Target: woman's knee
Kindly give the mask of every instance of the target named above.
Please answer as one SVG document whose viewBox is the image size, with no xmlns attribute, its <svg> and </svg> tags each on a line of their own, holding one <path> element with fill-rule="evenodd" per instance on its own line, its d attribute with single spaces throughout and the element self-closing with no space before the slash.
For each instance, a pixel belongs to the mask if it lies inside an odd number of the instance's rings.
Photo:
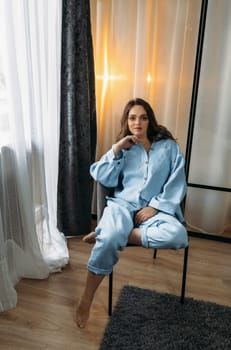
<svg viewBox="0 0 231 350">
<path fill-rule="evenodd" d="M 97 236 L 97 238 L 96 242 L 100 244 L 102 248 L 107 250 L 116 249 L 117 243 L 118 242 L 114 239 L 114 235 L 112 234 L 105 235 L 101 234 L 102 235 Z"/>
<path fill-rule="evenodd" d="M 121 208 L 117 206 L 112 206 L 104 208 L 106 209 L 101 221 L 100 221 L 98 226 L 96 228 L 96 241 L 100 242 L 105 248 L 110 249 L 120 249 L 124 247 L 127 243 L 128 237 L 133 227 L 133 223 L 132 216 L 126 208 Z"/>
<path fill-rule="evenodd" d="M 143 234 L 142 238 L 142 242 L 145 247 L 152 248 L 175 249 L 183 248 L 184 247 L 188 245 L 187 231 L 185 229 L 181 224 L 177 225 L 173 225 L 163 224 L 162 226 L 156 227 L 148 228 L 145 234 Z"/>
<path fill-rule="evenodd" d="M 170 237 L 170 239 L 169 243 L 172 247 L 174 249 L 178 249 L 186 247 L 188 244 L 188 237 L 187 232 L 184 226 L 182 225 L 177 225 L 177 226 Z"/>
</svg>

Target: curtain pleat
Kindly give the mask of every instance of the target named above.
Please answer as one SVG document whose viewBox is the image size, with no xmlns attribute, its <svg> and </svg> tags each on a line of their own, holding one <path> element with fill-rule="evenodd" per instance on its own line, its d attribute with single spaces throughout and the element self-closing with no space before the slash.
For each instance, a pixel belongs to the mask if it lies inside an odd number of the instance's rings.
<svg viewBox="0 0 231 350">
<path fill-rule="evenodd" d="M 58 150 L 60 85 L 61 20 L 62 6 L 61 0 L 49 1 L 45 0 L 35 1 L 19 0 L 0 1 L 0 41 L 1 77 L 5 83 L 0 105 L 4 107 L 4 113 L 0 112 L 0 129 L 0 312 L 11 309 L 17 305 L 17 290 L 15 286 L 22 278 L 43 279 L 48 278 L 50 273 L 60 271 L 68 263 L 69 257 L 66 239 L 56 228 L 56 203 Z"/>
<path fill-rule="evenodd" d="M 89 173 L 90 164 L 95 160 L 96 136 L 95 88 L 94 79 L 94 66 L 90 16 L 90 5 L 88 0 L 63 0 L 63 7 L 62 30 L 62 52 L 61 75 L 61 111 L 60 130 L 59 163 L 57 206 L 57 223 L 59 230 L 67 236 L 81 235 L 87 233 L 91 227 L 91 212 L 92 180 Z"/>
</svg>

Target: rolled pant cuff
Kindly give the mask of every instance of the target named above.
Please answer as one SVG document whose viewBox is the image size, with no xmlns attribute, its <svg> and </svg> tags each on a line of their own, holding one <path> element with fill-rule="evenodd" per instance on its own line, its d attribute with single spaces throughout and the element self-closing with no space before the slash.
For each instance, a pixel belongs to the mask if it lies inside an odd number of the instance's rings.
<svg viewBox="0 0 231 350">
<path fill-rule="evenodd" d="M 112 271 L 112 270 L 110 271 L 105 269 L 99 268 L 97 268 L 89 264 L 88 264 L 87 268 L 89 269 L 87 270 L 95 274 L 100 275 L 109 275 Z"/>
<path fill-rule="evenodd" d="M 148 239 L 146 231 L 146 229 L 141 229 L 141 241 L 142 245 L 144 248 L 148 248 Z"/>
</svg>

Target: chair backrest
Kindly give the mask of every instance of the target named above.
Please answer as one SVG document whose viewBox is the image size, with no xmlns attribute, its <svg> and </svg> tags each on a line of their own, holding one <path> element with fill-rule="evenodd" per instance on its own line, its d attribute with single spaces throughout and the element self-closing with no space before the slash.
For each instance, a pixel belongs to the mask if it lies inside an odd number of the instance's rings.
<svg viewBox="0 0 231 350">
<path fill-rule="evenodd" d="M 113 188 L 109 188 L 104 186 L 98 182 L 97 182 L 96 186 L 97 200 L 97 222 L 101 218 L 104 208 L 106 204 L 106 196 L 113 196 L 114 189 Z"/>
</svg>

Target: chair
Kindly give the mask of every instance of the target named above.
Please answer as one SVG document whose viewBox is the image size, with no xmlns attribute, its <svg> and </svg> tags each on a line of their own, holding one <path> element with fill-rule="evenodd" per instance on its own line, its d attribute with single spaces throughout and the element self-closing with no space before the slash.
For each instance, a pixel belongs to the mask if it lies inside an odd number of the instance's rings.
<svg viewBox="0 0 231 350">
<path fill-rule="evenodd" d="M 105 197 L 113 194 L 113 189 L 111 188 L 107 188 L 99 183 L 97 183 L 97 220 L 99 220 L 102 214 L 106 202 Z M 180 303 L 183 304 L 184 303 L 186 284 L 187 269 L 188 255 L 189 246 L 180 249 L 184 249 L 183 266 L 182 273 L 181 294 L 180 299 Z M 113 286 L 113 270 L 109 276 L 109 283 L 108 304 L 108 315 L 111 316 L 112 312 L 112 306 Z M 155 260 L 157 256 L 157 249 L 154 249 L 153 256 Z M 131 244 L 128 244 L 127 247 L 131 247 L 136 245 Z"/>
</svg>

